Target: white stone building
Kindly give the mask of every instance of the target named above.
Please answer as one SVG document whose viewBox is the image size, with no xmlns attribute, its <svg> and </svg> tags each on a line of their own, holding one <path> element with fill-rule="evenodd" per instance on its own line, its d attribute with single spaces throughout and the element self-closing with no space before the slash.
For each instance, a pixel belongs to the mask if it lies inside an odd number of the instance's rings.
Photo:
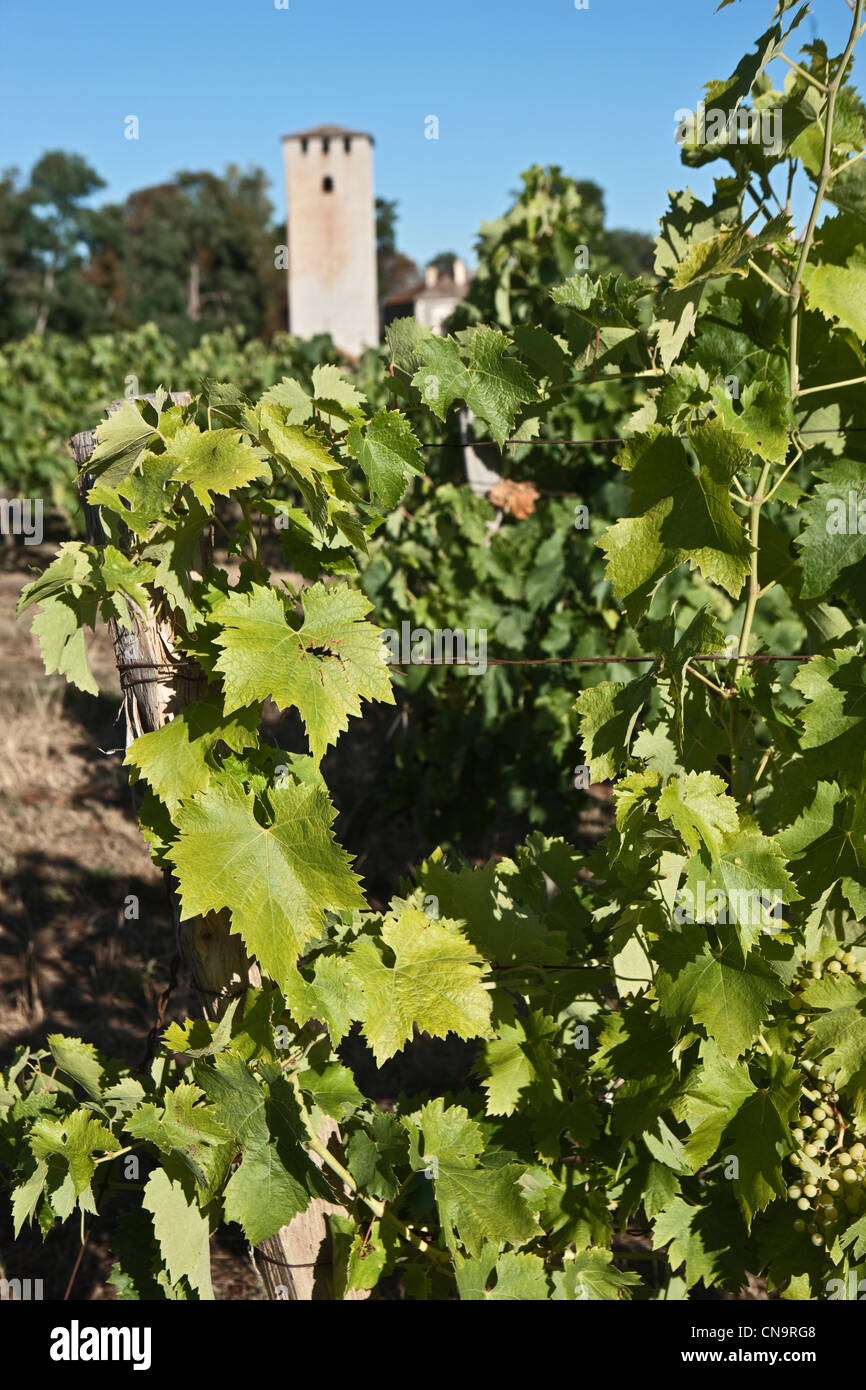
<svg viewBox="0 0 866 1390">
<path fill-rule="evenodd" d="M 431 327 L 435 333 L 441 334 L 442 325 L 465 296 L 471 283 L 471 277 L 465 264 L 459 257 L 453 257 L 450 270 L 442 270 L 434 264 L 429 264 L 425 270 L 424 281 L 411 290 L 390 296 L 384 303 L 384 321 L 386 325 L 397 318 L 414 317 L 422 325 Z"/>
</svg>

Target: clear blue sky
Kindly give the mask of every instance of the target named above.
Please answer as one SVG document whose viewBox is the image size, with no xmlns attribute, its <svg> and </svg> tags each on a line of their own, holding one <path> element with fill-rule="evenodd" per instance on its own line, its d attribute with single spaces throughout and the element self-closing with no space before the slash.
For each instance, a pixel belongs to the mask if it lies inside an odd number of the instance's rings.
<svg viewBox="0 0 866 1390">
<path fill-rule="evenodd" d="M 576 10 L 574 0 L 291 0 L 280 10 L 272 0 L 0 0 L 0 165 L 26 168 L 47 148 L 62 148 L 82 153 L 109 184 L 104 196 L 119 200 L 134 189 L 166 180 L 179 168 L 220 170 L 229 162 L 261 165 L 272 179 L 272 200 L 282 217 L 285 207 L 279 136 L 325 121 L 369 131 L 375 136 L 377 193 L 400 201 L 400 247 L 420 261 L 448 248 L 470 256 L 478 224 L 503 212 L 520 171 L 532 163 L 559 163 L 572 176 L 595 179 L 605 189 L 609 223 L 654 233 L 670 187 L 709 188 L 711 173 L 682 169 L 673 137 L 675 109 L 695 106 L 706 80 L 726 77 L 769 22 L 774 0 L 743 0 L 714 15 L 716 0 L 590 0 L 587 10 Z M 844 0 L 817 0 L 802 27 L 803 42 L 820 32 L 839 50 L 850 13 Z M 140 119 L 140 140 L 124 139 L 123 119 L 133 113 Z M 426 116 L 439 116 L 440 139 L 424 139 Z"/>
</svg>

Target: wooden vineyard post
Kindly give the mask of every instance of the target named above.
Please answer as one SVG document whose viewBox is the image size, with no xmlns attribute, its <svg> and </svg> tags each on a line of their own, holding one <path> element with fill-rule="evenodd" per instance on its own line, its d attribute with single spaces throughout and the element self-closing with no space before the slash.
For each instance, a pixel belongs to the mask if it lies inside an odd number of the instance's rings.
<svg viewBox="0 0 866 1390">
<path fill-rule="evenodd" d="M 163 727 L 191 702 L 204 696 L 209 688 L 202 674 L 193 674 L 174 644 L 170 618 L 148 608 L 145 614 L 127 599 L 131 630 L 122 629 L 113 618 L 109 625 L 123 696 L 126 748 L 141 735 Z M 179 955 L 190 973 L 206 1018 L 218 1020 L 231 1000 L 248 987 L 262 984 L 258 964 L 247 955 L 240 936 L 231 933 L 228 910 L 186 920 L 181 919 L 180 904 L 169 870 L 164 871 Z M 270 1299 L 304 1301 L 333 1297 L 326 1213 L 343 1211 L 339 1205 L 316 1197 L 307 1210 L 259 1246 L 257 1265 Z M 79 471 L 79 489 L 85 512 L 88 544 L 104 545 L 107 539 L 97 510 L 85 501 L 94 480 L 85 468 L 96 446 L 93 430 L 73 435 L 70 446 Z M 210 537 L 201 540 L 198 569 L 203 573 L 209 561 Z M 329 1119 L 320 1131 L 320 1139 L 326 1144 L 339 1130 Z M 189 404 L 191 394 L 171 393 L 174 404 Z M 364 1291 L 351 1291 L 348 1299 L 363 1299 L 370 1295 Z M 110 415 L 125 403 L 118 399 L 107 408 Z M 155 399 L 150 395 L 134 399 Z"/>
</svg>

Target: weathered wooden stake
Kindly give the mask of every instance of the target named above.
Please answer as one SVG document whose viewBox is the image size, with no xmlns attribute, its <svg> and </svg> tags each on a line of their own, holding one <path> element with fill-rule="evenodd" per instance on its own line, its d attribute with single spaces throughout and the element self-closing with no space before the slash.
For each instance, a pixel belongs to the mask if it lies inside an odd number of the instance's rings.
<svg viewBox="0 0 866 1390">
<path fill-rule="evenodd" d="M 209 689 L 203 676 L 190 676 L 188 665 L 176 650 L 170 618 L 149 608 L 144 614 L 127 599 L 132 630 L 123 630 L 113 618 L 109 624 L 123 695 L 127 747 L 136 737 L 164 726 L 191 702 L 204 696 Z M 172 911 L 179 955 L 190 972 L 206 1018 L 218 1020 L 232 998 L 247 987 L 262 985 L 258 964 L 247 955 L 240 936 L 230 932 L 230 914 L 225 910 L 182 921 L 179 900 L 170 872 L 166 871 L 166 883 Z M 305 1301 L 333 1298 L 326 1213 L 345 1211 L 340 1205 L 316 1198 L 308 1209 L 259 1246 L 258 1269 L 271 1299 Z M 85 510 L 87 538 L 90 544 L 103 545 L 107 540 L 98 511 L 85 500 L 94 480 L 84 468 L 95 448 L 95 433 L 87 430 L 72 437 L 70 445 L 80 472 L 79 488 Z M 206 570 L 211 544 L 211 537 L 202 537 L 199 559 L 199 572 Z M 335 1122 L 329 1120 L 319 1134 L 325 1144 L 338 1131 Z M 191 393 L 171 393 L 174 404 L 189 404 Z M 125 403 L 119 399 L 108 406 L 109 415 Z M 358 1291 L 347 1296 L 352 1299 L 367 1298 L 367 1292 Z M 150 395 L 135 399 L 155 399 Z"/>
</svg>

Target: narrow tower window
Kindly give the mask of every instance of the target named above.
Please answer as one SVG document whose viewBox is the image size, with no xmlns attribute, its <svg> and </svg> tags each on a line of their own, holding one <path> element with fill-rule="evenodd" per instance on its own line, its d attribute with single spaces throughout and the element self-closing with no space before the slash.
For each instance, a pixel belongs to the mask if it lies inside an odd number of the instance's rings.
<svg viewBox="0 0 866 1390">
<path fill-rule="evenodd" d="M 301 145 L 302 153 L 306 154 L 308 150 L 308 138 L 302 138 Z"/>
<path fill-rule="evenodd" d="M 322 184 L 322 191 L 325 193 L 329 193 L 333 192 L 333 180 L 331 176 L 324 176 Z"/>
<path fill-rule="evenodd" d="M 329 138 L 325 137 L 322 142 L 323 154 L 328 156 L 330 148 L 330 142 Z"/>
<path fill-rule="evenodd" d="M 350 153 L 351 149 L 351 138 L 347 136 L 344 139 L 344 147 L 346 154 Z"/>
</svg>

